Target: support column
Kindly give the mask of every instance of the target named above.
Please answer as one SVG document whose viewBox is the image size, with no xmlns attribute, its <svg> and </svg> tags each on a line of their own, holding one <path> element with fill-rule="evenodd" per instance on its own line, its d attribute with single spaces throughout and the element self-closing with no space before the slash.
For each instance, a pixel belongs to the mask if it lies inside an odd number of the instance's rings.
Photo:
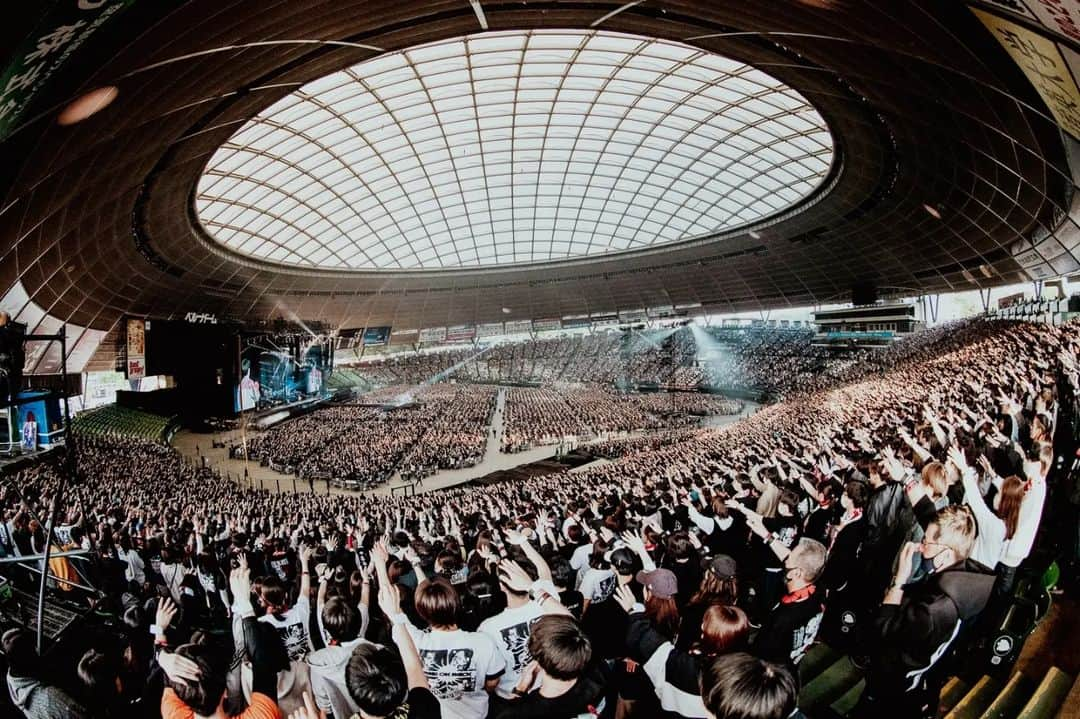
<svg viewBox="0 0 1080 719">
<path fill-rule="evenodd" d="M 982 307 L 984 313 L 989 313 L 990 308 L 991 292 L 992 288 L 987 287 L 986 289 L 980 288 L 978 290 Z"/>
<path fill-rule="evenodd" d="M 936 294 L 927 296 L 928 303 L 930 308 L 932 323 L 937 323 L 940 305 L 940 294 Z"/>
</svg>

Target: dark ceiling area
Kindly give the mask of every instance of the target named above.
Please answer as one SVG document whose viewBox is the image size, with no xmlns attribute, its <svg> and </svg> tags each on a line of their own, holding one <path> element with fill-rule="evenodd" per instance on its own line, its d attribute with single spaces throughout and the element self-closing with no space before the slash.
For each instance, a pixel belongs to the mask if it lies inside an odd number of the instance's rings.
<svg viewBox="0 0 1080 719">
<path fill-rule="evenodd" d="M 135 2 L 38 101 L 38 119 L 24 124 L 0 146 L 5 164 L 0 211 L 0 288 L 21 282 L 32 301 L 58 319 L 107 331 L 125 314 L 167 319 L 198 311 L 251 322 L 284 316 L 317 320 L 336 326 L 432 327 L 670 306 L 697 307 L 719 312 L 809 305 L 847 299 L 853 285 L 869 283 L 914 294 L 966 289 L 1026 280 L 1014 258 L 1013 244 L 1066 213 L 1071 184 L 1061 135 L 1038 95 L 985 28 L 961 4 L 910 0 L 758 3 L 681 0 L 550 2 L 327 0 L 191 1 L 147 5 Z M 822 187 L 791 209 L 744 228 L 617 256 L 563 260 L 538 266 L 416 271 L 346 271 L 284 267 L 237 254 L 212 240 L 195 217 L 194 190 L 208 159 L 249 119 L 305 83 L 378 55 L 432 41 L 488 31 L 537 28 L 598 29 L 681 42 L 757 67 L 802 93 L 827 121 L 835 144 L 832 170 Z M 75 126 L 58 126 L 55 113 L 80 93 L 107 86 L 118 87 L 116 101 Z"/>
</svg>

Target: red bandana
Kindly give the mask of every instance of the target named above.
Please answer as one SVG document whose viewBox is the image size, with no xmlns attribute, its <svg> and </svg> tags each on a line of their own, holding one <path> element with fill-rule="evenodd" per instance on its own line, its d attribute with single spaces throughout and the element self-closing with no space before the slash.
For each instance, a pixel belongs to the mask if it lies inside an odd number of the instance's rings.
<svg viewBox="0 0 1080 719">
<path fill-rule="evenodd" d="M 813 595 L 816 589 L 815 585 L 810 585 L 803 588 L 787 594 L 781 598 L 781 604 L 789 604 L 801 602 Z"/>
</svg>

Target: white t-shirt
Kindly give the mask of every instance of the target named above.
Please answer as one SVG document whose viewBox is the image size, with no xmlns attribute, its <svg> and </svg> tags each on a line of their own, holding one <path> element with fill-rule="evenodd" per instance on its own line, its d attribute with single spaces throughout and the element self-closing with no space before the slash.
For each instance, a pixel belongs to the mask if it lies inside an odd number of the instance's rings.
<svg viewBox="0 0 1080 719">
<path fill-rule="evenodd" d="M 588 568 L 589 559 L 593 551 L 593 544 L 586 544 L 578 547 L 573 553 L 569 561 L 571 568 L 577 572 L 576 578 L 578 587 L 580 586 L 583 575 L 583 570 Z"/>
<path fill-rule="evenodd" d="M 269 613 L 259 617 L 259 621 L 265 622 L 275 627 L 285 644 L 290 660 L 299 660 L 312 650 L 308 630 L 308 622 L 310 614 L 310 604 L 307 596 L 300 596 L 295 606 L 291 607 L 280 619 Z"/>
<path fill-rule="evenodd" d="M 499 675 L 507 666 L 493 640 L 485 634 L 460 630 L 450 631 L 419 630 L 407 623 L 407 628 L 416 644 L 431 692 L 438 698 L 444 719 L 484 719 L 488 712 L 489 699 L 485 686 L 486 678 Z"/>
<path fill-rule="evenodd" d="M 593 603 L 598 603 L 605 600 L 613 594 L 616 588 L 617 580 L 613 571 L 609 569 L 604 570 L 589 568 L 583 575 L 579 590 L 585 599 L 589 600 Z"/>
<path fill-rule="evenodd" d="M 504 698 L 513 698 L 513 690 L 520 678 L 522 669 L 531 661 L 528 645 L 532 624 L 543 615 L 543 610 L 538 603 L 531 601 L 517 608 L 508 608 L 481 623 L 477 631 L 490 637 L 495 643 L 504 660 L 506 667 L 497 688 L 497 693 Z"/>
</svg>

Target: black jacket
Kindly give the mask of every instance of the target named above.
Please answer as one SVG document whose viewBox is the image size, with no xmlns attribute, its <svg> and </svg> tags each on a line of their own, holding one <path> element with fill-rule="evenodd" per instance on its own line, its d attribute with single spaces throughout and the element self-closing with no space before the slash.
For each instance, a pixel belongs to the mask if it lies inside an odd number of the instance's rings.
<svg viewBox="0 0 1080 719">
<path fill-rule="evenodd" d="M 873 625 L 875 655 L 872 659 L 871 680 L 876 696 L 901 695 L 920 687 L 924 673 L 947 653 L 963 625 L 977 617 L 988 601 L 996 576 L 987 568 L 972 560 L 967 560 L 906 587 L 901 605 L 883 605 L 879 610 Z"/>
<path fill-rule="evenodd" d="M 700 697 L 699 678 L 702 656 L 674 648 L 668 639 L 655 630 L 644 612 L 635 612 L 630 615 L 626 639 L 629 657 L 641 665 L 652 684 L 662 707 L 665 711 L 678 713 L 685 716 L 704 716 L 704 706 Z"/>
<path fill-rule="evenodd" d="M 865 534 L 861 556 L 871 584 L 876 589 L 884 590 L 890 578 L 894 559 L 915 521 L 911 506 L 900 483 L 888 482 L 872 492 L 864 510 Z"/>
</svg>

